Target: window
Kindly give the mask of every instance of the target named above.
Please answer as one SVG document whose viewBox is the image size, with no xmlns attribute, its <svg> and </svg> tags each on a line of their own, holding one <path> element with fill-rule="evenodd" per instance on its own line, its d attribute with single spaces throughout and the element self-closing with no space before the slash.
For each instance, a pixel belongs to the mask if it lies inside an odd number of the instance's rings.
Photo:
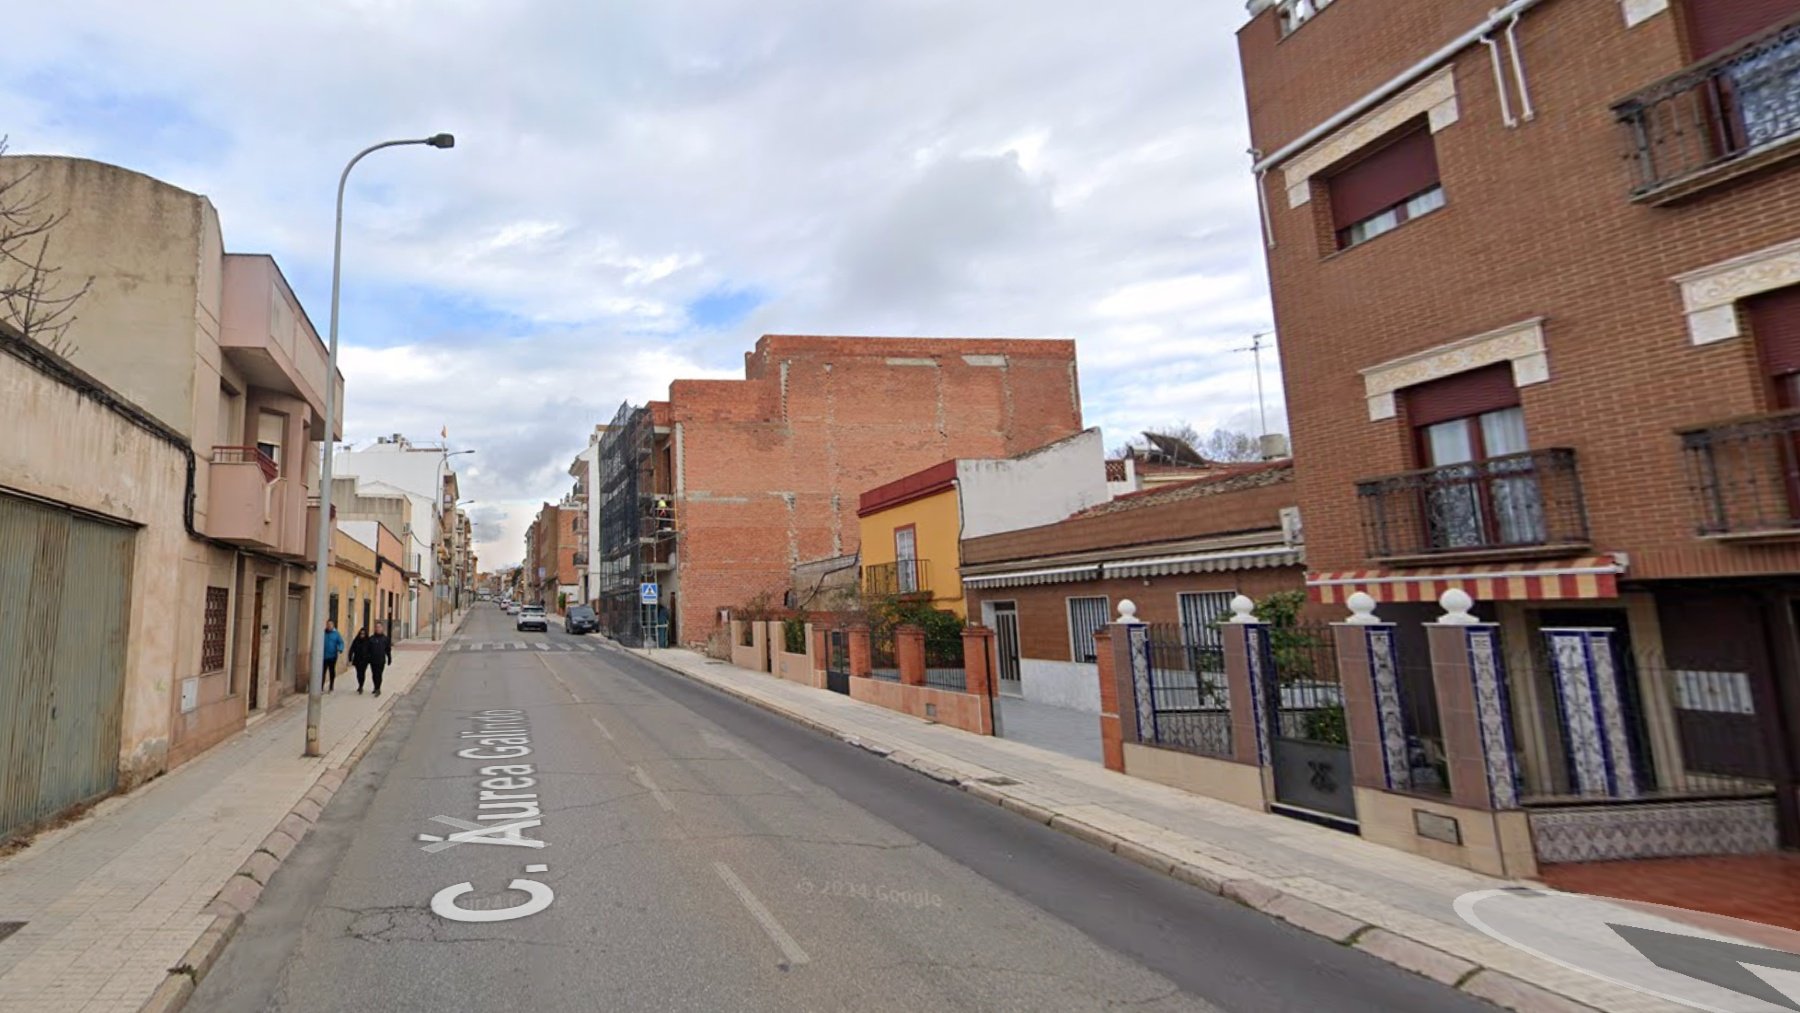
<svg viewBox="0 0 1800 1013">
<path fill-rule="evenodd" d="M 1501 363 L 1412 388 L 1407 391 L 1408 415 L 1416 430 L 1420 459 L 1432 473 L 1425 487 L 1425 510 L 1431 547 L 1440 549 L 1539 544 L 1546 540 L 1542 499 L 1533 469 L 1523 414 L 1509 364 Z"/>
<path fill-rule="evenodd" d="M 1690 46 L 1694 60 L 1701 60 L 1800 15 L 1800 0 L 1688 0 L 1685 4 L 1690 28 Z"/>
<path fill-rule="evenodd" d="M 1773 406 L 1778 409 L 1800 409 L 1800 286 L 1792 286 L 1745 299 L 1744 306 L 1761 357 L 1764 370 L 1771 384 Z"/>
<path fill-rule="evenodd" d="M 260 453 L 274 463 L 279 468 L 282 463 L 281 449 L 285 427 L 285 416 L 275 413 L 263 411 L 258 413 L 256 445 Z"/>
<path fill-rule="evenodd" d="M 898 592 L 903 593 L 912 593 L 919 590 L 919 584 L 916 563 L 916 527 L 909 525 L 895 530 L 894 535 Z"/>
<path fill-rule="evenodd" d="M 1227 619 L 1230 611 L 1229 604 L 1235 593 L 1230 591 L 1183 593 L 1178 596 L 1182 642 L 1187 653 L 1191 672 L 1224 673 L 1223 640 L 1218 624 Z"/>
<path fill-rule="evenodd" d="M 1109 598 L 1102 596 L 1090 597 L 1072 597 L 1067 600 L 1072 661 L 1084 663 L 1094 663 L 1098 659 L 1094 633 L 1107 624 L 1110 617 Z"/>
<path fill-rule="evenodd" d="M 338 624 L 339 620 L 339 616 L 340 598 L 338 592 L 333 592 L 329 595 L 328 618 L 333 624 Z"/>
<path fill-rule="evenodd" d="M 221 587 L 208 587 L 206 591 L 200 668 L 203 673 L 215 672 L 223 669 L 225 665 L 227 620 L 229 603 L 229 590 Z"/>
<path fill-rule="evenodd" d="M 1440 182 L 1432 135 L 1422 122 L 1401 136 L 1332 176 L 1328 183 L 1337 248 L 1346 249 L 1373 238 L 1445 205 L 1445 194 Z"/>
</svg>

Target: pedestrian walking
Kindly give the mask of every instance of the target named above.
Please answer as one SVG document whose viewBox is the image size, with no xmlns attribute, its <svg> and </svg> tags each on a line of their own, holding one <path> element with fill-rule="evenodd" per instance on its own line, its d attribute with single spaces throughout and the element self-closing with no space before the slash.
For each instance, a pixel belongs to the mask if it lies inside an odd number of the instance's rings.
<svg viewBox="0 0 1800 1013">
<path fill-rule="evenodd" d="M 334 691 L 337 660 L 344 649 L 344 640 L 336 628 L 334 620 L 327 620 L 323 642 L 323 678 L 325 693 Z"/>
<path fill-rule="evenodd" d="M 373 695 L 377 696 L 381 695 L 382 678 L 385 667 L 392 663 L 392 645 L 383 623 L 377 622 L 373 635 L 368 639 L 367 652 L 373 686 Z"/>
<path fill-rule="evenodd" d="M 364 693 L 365 673 L 369 663 L 369 643 L 370 637 L 367 626 L 359 628 L 349 647 L 349 661 L 355 672 L 358 694 Z"/>
</svg>

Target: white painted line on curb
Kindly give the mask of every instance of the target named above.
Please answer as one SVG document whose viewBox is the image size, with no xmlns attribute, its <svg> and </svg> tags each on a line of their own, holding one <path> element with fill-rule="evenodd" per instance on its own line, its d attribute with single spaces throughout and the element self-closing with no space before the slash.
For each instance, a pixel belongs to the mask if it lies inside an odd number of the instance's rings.
<svg viewBox="0 0 1800 1013">
<path fill-rule="evenodd" d="M 735 894 L 785 956 L 791 966 L 809 963 L 810 957 L 785 930 L 770 912 L 749 890 L 729 867 L 723 863 L 714 861 L 713 866 L 720 877 Z"/>
<path fill-rule="evenodd" d="M 642 768 L 634 765 L 631 769 L 636 780 L 649 791 L 663 809 L 669 812 L 675 812 L 673 804 Z"/>
<path fill-rule="evenodd" d="M 607 727 L 597 718 L 591 718 L 594 725 L 608 741 L 614 741 L 613 735 Z"/>
</svg>

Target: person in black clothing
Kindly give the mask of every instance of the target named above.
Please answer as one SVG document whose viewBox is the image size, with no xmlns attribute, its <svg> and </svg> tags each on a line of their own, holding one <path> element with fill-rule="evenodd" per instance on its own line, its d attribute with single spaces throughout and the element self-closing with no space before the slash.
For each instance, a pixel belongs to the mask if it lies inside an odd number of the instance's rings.
<svg viewBox="0 0 1800 1013">
<path fill-rule="evenodd" d="M 359 628 L 348 649 L 349 661 L 355 672 L 357 688 L 356 692 L 360 694 L 364 692 L 365 674 L 369 664 L 369 651 L 368 646 L 370 638 L 367 626 Z"/>
<path fill-rule="evenodd" d="M 368 639 L 367 649 L 368 661 L 373 681 L 373 695 L 380 696 L 383 673 L 386 666 L 392 662 L 392 646 L 383 624 L 378 622 L 375 626 L 375 633 Z"/>
</svg>

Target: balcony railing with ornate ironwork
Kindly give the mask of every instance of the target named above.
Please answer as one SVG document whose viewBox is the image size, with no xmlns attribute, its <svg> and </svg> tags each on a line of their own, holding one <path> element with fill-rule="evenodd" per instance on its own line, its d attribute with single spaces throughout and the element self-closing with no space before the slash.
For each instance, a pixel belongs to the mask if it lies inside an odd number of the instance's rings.
<svg viewBox="0 0 1800 1013">
<path fill-rule="evenodd" d="M 1696 530 L 1702 537 L 1738 538 L 1800 534 L 1800 410 L 1791 410 L 1713 423 L 1680 431 L 1690 489 L 1696 514 Z"/>
<path fill-rule="evenodd" d="M 1644 196 L 1671 189 L 1710 169 L 1732 163 L 1760 164 L 1761 156 L 1800 137 L 1800 20 L 1793 20 L 1663 80 L 1613 106 L 1627 136 L 1629 156 L 1637 168 L 1633 194 Z"/>
<path fill-rule="evenodd" d="M 1368 555 L 1377 559 L 1433 558 L 1463 554 L 1517 554 L 1582 549 L 1591 543 L 1574 450 L 1555 447 L 1357 482 Z"/>
<path fill-rule="evenodd" d="M 279 477 L 279 467 L 273 459 L 256 446 L 213 446 L 212 455 L 212 464 L 232 464 L 255 463 L 260 467 L 266 481 L 273 482 Z"/>
<path fill-rule="evenodd" d="M 913 559 L 872 565 L 864 568 L 864 593 L 876 596 L 886 596 L 920 594 L 929 594 L 931 590 L 928 560 Z"/>
</svg>

